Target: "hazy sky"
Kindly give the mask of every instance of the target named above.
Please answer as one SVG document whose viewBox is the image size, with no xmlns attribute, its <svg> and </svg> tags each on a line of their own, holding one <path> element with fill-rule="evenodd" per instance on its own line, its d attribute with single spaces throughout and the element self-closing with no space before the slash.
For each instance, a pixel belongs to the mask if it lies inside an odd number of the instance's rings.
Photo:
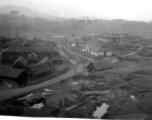
<svg viewBox="0 0 152 120">
<path fill-rule="evenodd" d="M 0 0 L 0 4 L 7 4 L 18 5 L 27 6 L 41 12 L 48 14 L 60 16 L 65 17 L 82 17 L 80 16 L 93 17 L 109 19 L 119 19 L 136 20 L 140 20 L 147 21 L 152 20 L 152 0 Z"/>
</svg>

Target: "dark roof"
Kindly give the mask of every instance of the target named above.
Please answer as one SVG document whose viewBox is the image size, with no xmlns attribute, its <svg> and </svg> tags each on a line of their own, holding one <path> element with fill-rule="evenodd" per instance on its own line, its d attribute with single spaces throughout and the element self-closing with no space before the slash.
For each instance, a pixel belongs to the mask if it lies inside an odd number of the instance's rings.
<svg viewBox="0 0 152 120">
<path fill-rule="evenodd" d="M 19 77 L 20 75 L 24 70 L 11 68 L 5 67 L 0 67 L 0 76 L 2 77 L 15 78 Z"/>
<path fill-rule="evenodd" d="M 64 63 L 65 59 L 63 57 L 58 55 L 58 57 L 57 55 L 54 59 L 53 57 L 53 61 L 63 61 Z"/>
<path fill-rule="evenodd" d="M 28 55 L 28 60 L 37 60 L 37 54 L 33 53 L 32 53 Z"/>
<path fill-rule="evenodd" d="M 6 52 L 12 52 L 25 53 L 49 53 L 56 52 L 52 49 L 47 47 L 10 47 L 2 51 L 3 53 Z"/>
<path fill-rule="evenodd" d="M 112 63 L 109 61 L 103 60 L 99 60 L 101 61 L 95 61 L 89 64 L 89 65 L 92 64 L 94 65 L 97 70 L 107 69 L 108 68 L 112 67 Z"/>
<path fill-rule="evenodd" d="M 119 38 L 117 39 L 122 38 L 122 35 L 116 34 L 115 34 L 108 34 L 104 35 L 99 35 L 100 37 L 109 38 Z"/>
<path fill-rule="evenodd" d="M 27 60 L 25 60 L 21 55 L 14 63 L 12 66 L 13 66 L 17 63 L 20 62 L 25 66 L 27 66 L 28 63 Z"/>
<path fill-rule="evenodd" d="M 13 47 L 18 47 L 23 45 L 23 42 L 26 40 L 18 39 L 17 40 L 13 40 L 8 42 L 4 44 L 4 46 Z"/>
<path fill-rule="evenodd" d="M 49 71 L 53 68 L 46 62 L 47 63 L 36 64 L 28 67 L 36 74 L 36 75 Z"/>
<path fill-rule="evenodd" d="M 43 58 L 39 63 L 41 64 L 42 63 L 46 63 L 46 62 L 50 64 L 51 66 L 52 64 L 52 62 L 47 56 Z"/>
<path fill-rule="evenodd" d="M 84 43 L 84 47 L 88 47 L 92 50 L 97 52 L 104 44 L 105 46 L 105 42 L 102 41 L 97 39 L 92 40 L 88 41 L 85 45 Z"/>
</svg>

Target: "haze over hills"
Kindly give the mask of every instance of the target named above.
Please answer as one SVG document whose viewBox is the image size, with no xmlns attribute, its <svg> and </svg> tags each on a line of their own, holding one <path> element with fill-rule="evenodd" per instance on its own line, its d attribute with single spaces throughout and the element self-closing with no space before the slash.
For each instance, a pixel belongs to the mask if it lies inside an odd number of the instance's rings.
<svg viewBox="0 0 152 120">
<path fill-rule="evenodd" d="M 44 13 L 39 12 L 27 7 L 20 6 L 8 5 L 3 5 L 5 6 L 1 5 L 0 6 L 0 13 L 5 14 L 7 14 L 14 10 L 17 11 L 21 12 L 19 13 L 27 16 L 35 17 L 36 16 L 48 19 L 53 20 L 57 20 L 62 19 L 62 18 L 54 16 L 48 15 Z"/>
<path fill-rule="evenodd" d="M 7 32 L 11 30 L 13 25 L 15 31 L 16 30 L 22 32 L 33 33 L 37 32 L 48 33 L 70 34 L 71 36 L 72 34 L 79 35 L 89 34 L 112 33 L 127 33 L 140 36 L 148 37 L 152 37 L 152 22 L 135 21 L 131 21 L 119 19 L 114 20 L 96 19 L 89 19 L 91 18 L 83 19 L 85 18 L 77 19 L 65 19 L 61 17 L 59 17 L 48 15 L 44 13 L 39 12 L 27 7 L 18 6 L 10 5 L 6 5 L 0 8 L 0 13 L 2 14 L 9 13 L 14 10 L 19 12 L 21 15 L 25 15 L 24 16 L 19 16 L 16 18 L 6 18 L 6 16 L 1 16 L 1 21 L 2 19 L 0 26 L 0 32 Z M 61 22 L 60 23 L 57 21 L 61 20 Z M 36 17 L 33 16 L 38 16 Z M 56 21 L 53 20 L 58 20 Z"/>
</svg>

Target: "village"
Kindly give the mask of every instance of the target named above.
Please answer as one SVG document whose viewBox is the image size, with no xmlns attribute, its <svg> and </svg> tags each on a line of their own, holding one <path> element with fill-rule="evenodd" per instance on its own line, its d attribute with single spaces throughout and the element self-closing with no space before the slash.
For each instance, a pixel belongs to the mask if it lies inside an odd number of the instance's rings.
<svg viewBox="0 0 152 120">
<path fill-rule="evenodd" d="M 151 107 L 152 103 L 149 98 L 152 96 L 151 90 L 152 86 L 152 76 L 151 72 L 152 62 L 152 44 L 151 39 L 141 37 L 128 34 L 112 34 L 107 35 L 99 34 L 88 35 L 71 37 L 69 38 L 64 37 L 60 40 L 56 41 L 52 40 L 44 40 L 40 38 L 34 37 L 32 39 L 16 36 L 14 38 L 0 37 L 1 56 L 0 69 L 0 115 L 6 115 L 34 117 L 55 117 L 78 118 L 87 118 L 120 119 L 126 118 L 139 119 L 143 119 L 147 117 L 151 117 Z"/>
</svg>

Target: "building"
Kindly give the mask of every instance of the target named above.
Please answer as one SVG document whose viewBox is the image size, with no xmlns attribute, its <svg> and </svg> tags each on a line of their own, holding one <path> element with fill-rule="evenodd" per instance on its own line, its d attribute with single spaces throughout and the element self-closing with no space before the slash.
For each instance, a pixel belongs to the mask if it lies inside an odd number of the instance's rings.
<svg viewBox="0 0 152 120">
<path fill-rule="evenodd" d="M 39 63 L 47 63 L 51 66 L 53 66 L 53 60 L 49 59 L 47 56 L 43 58 Z"/>
<path fill-rule="evenodd" d="M 129 34 L 109 34 L 105 35 L 97 35 L 103 38 L 108 40 L 110 42 L 127 42 L 131 40 L 137 40 L 142 39 L 138 36 L 134 36 Z"/>
<path fill-rule="evenodd" d="M 82 51 L 95 56 L 97 57 L 100 56 L 109 57 L 113 56 L 113 52 L 109 49 L 108 48 L 104 48 L 104 45 L 99 45 L 101 44 L 97 45 L 94 44 L 90 45 L 89 45 L 84 48 L 82 48 Z"/>
<path fill-rule="evenodd" d="M 33 53 L 32 53 L 28 55 L 28 61 L 31 65 L 32 62 L 32 64 L 37 63 L 38 59 L 37 54 Z"/>
<path fill-rule="evenodd" d="M 0 79 L 4 79 L 11 80 L 19 84 L 20 85 L 21 85 L 27 82 L 27 74 L 23 71 L 25 70 L 11 68 L 5 67 L 0 67 Z"/>
<path fill-rule="evenodd" d="M 106 43 L 100 40 L 91 40 L 87 42 L 87 43 L 82 46 L 82 48 L 83 46 L 82 51 L 95 56 L 99 56 L 99 52 L 100 48 L 104 46 L 105 44 Z"/>
<path fill-rule="evenodd" d="M 95 61 L 90 63 L 87 67 L 88 72 L 94 72 L 101 71 L 113 68 L 113 67 L 110 61 L 102 60 L 100 61 Z"/>
<path fill-rule="evenodd" d="M 62 64 L 64 61 L 62 57 L 58 56 L 53 59 L 53 64 Z"/>
<path fill-rule="evenodd" d="M 105 51 L 105 56 L 107 56 L 111 57 L 112 56 L 112 52 L 110 51 Z"/>
<path fill-rule="evenodd" d="M 47 63 L 40 63 L 38 64 L 32 65 L 27 68 L 26 71 L 28 78 L 28 80 L 34 80 L 44 77 L 49 74 L 53 71 L 53 66 L 51 66 Z"/>
<path fill-rule="evenodd" d="M 73 47 L 76 47 L 76 43 L 72 42 L 74 43 L 71 43 L 72 48 Z"/>
<path fill-rule="evenodd" d="M 23 69 L 23 70 L 27 68 L 28 64 L 27 60 L 26 60 L 21 56 L 13 63 L 12 68 L 19 69 Z"/>
<path fill-rule="evenodd" d="M 23 45 L 24 41 L 26 41 L 26 39 L 24 38 L 17 38 L 14 40 L 13 38 L 12 40 L 7 42 L 3 44 L 3 48 L 16 47 L 24 46 Z"/>
<path fill-rule="evenodd" d="M 54 59 L 52 58 L 56 57 L 58 54 L 59 53 L 50 48 L 44 47 L 11 47 L 9 48 L 8 48 L 2 51 L 2 62 L 7 64 L 11 64 L 13 63 L 21 56 L 27 60 L 28 60 L 29 54 L 34 53 L 37 55 L 37 59 L 40 60 L 46 56 L 49 56 L 47 57 Z"/>
</svg>

